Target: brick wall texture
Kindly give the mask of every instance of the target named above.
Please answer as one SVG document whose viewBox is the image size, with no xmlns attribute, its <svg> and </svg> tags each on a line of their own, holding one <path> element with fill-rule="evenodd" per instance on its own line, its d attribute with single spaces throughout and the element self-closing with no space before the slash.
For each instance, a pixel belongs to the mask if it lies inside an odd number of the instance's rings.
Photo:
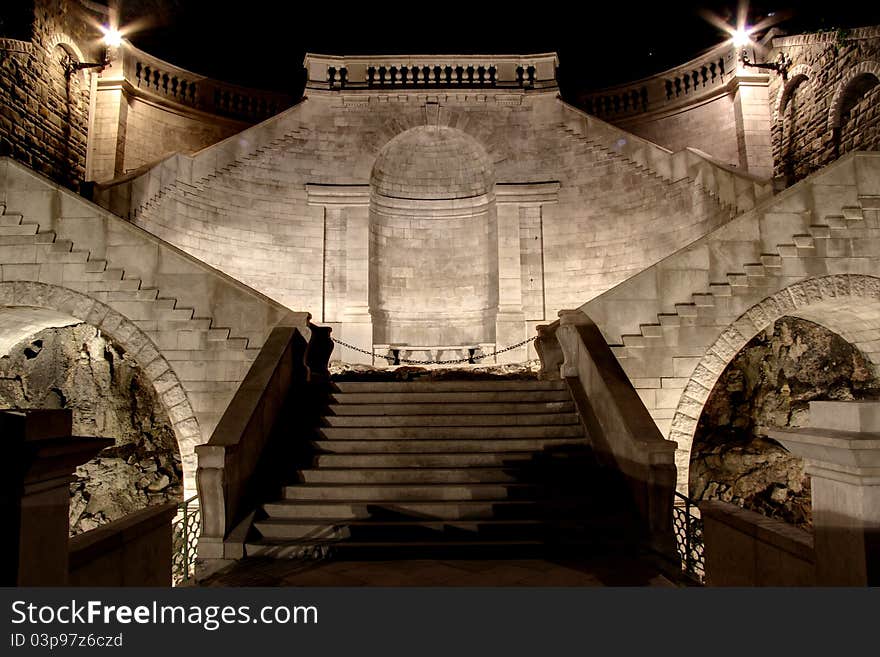
<svg viewBox="0 0 880 657">
<path fill-rule="evenodd" d="M 771 76 L 770 97 L 773 104 L 772 138 L 775 175 L 783 177 L 790 183 L 803 178 L 846 153 L 855 150 L 880 150 L 880 26 L 839 33 L 820 33 L 777 39 L 768 59 L 774 59 L 781 50 L 791 59 L 792 64 L 787 81 L 776 75 Z M 839 108 L 839 127 L 836 115 Z"/>
<path fill-rule="evenodd" d="M 86 71 L 66 72 L 64 60 L 77 49 L 89 61 L 98 56 L 95 45 L 99 36 L 87 21 L 95 19 L 78 3 L 65 0 L 38 0 L 33 3 L 32 37 L 27 41 L 4 39 L 0 33 L 0 155 L 11 156 L 66 186 L 75 189 L 84 178 L 88 131 L 89 97 L 89 79 L 92 74 Z"/>
</svg>

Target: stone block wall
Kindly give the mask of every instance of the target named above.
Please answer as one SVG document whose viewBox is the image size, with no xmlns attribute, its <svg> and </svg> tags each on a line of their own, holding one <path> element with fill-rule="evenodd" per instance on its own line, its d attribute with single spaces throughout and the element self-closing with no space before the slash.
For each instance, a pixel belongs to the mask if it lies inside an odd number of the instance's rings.
<svg viewBox="0 0 880 657">
<path fill-rule="evenodd" d="M 100 36 L 88 21 L 101 21 L 102 17 L 75 0 L 37 0 L 18 12 L 23 15 L 32 10 L 34 18 L 27 38 L 21 25 L 15 30 L 17 39 L 5 38 L 6 34 L 0 34 L 0 156 L 10 156 L 70 188 L 76 189 L 85 177 L 91 74 L 87 71 L 67 72 L 64 62 L 69 58 L 79 61 L 98 61 L 97 41 Z"/>
<path fill-rule="evenodd" d="M 773 61 L 782 52 L 792 61 L 786 80 L 777 75 L 771 76 L 769 94 L 773 107 L 772 143 L 775 175 L 785 178 L 789 184 L 806 176 L 851 150 L 880 150 L 880 25 L 847 31 L 809 34 L 774 39 L 768 60 Z"/>
<path fill-rule="evenodd" d="M 485 150 L 494 166 L 495 200 L 498 222 L 497 255 L 480 256 L 481 223 L 470 218 L 443 242 L 455 257 L 446 259 L 459 278 L 480 267 L 498 291 L 497 306 L 505 322 L 541 322 L 560 309 L 579 305 L 728 220 L 731 213 L 688 175 L 673 178 L 671 153 L 654 147 L 669 170 L 662 174 L 620 150 L 620 143 L 638 140 L 613 126 L 586 122 L 581 114 L 551 94 L 442 94 L 439 100 L 419 92 L 346 95 L 316 91 L 296 107 L 193 156 L 172 157 L 141 176 L 99 189 L 99 202 L 155 234 L 291 308 L 308 310 L 322 323 L 369 322 L 369 312 L 381 311 L 367 300 L 368 281 L 392 280 L 390 291 L 415 286 L 429 261 L 418 243 L 431 235 L 426 225 L 392 225 L 390 237 L 414 246 L 397 266 L 370 247 L 369 220 L 372 171 L 382 147 L 407 130 L 422 129 L 429 120 L 467 136 Z M 349 342 L 359 339 L 337 331 L 333 335 Z M 497 338 L 507 345 L 528 337 Z M 491 262 L 497 258 L 498 275 L 493 276 Z M 553 191 L 538 191 L 553 180 Z"/>
</svg>

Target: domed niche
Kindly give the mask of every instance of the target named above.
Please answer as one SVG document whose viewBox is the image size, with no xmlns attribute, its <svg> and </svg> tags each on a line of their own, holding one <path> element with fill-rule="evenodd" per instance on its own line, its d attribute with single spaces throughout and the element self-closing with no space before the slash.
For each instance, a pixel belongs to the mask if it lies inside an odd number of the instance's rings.
<svg viewBox="0 0 880 657">
<path fill-rule="evenodd" d="M 423 346 L 460 346 L 494 342 L 498 294 L 497 232 L 494 197 L 494 167 L 483 146 L 461 131 L 449 127 L 423 126 L 406 131 L 388 142 L 378 155 L 371 175 L 370 232 L 370 307 L 376 344 Z"/>
</svg>

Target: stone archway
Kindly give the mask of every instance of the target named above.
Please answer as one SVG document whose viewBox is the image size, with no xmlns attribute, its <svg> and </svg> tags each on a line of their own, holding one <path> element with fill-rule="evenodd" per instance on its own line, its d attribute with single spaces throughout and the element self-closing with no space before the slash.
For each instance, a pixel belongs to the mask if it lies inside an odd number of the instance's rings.
<svg viewBox="0 0 880 657">
<path fill-rule="evenodd" d="M 14 309 L 16 329 L 11 328 L 12 324 L 0 322 L 0 332 L 5 338 L 0 340 L 7 345 L 17 337 L 12 333 L 17 330 L 18 339 L 22 339 L 39 330 L 71 319 L 92 325 L 110 336 L 134 361 L 150 381 L 163 408 L 169 416 L 181 456 L 184 470 L 184 482 L 186 494 L 195 493 L 195 447 L 199 442 L 200 431 L 194 411 L 176 373 L 146 334 L 134 323 L 105 304 L 79 292 L 51 284 L 27 281 L 0 282 L 0 308 Z"/>
<path fill-rule="evenodd" d="M 778 145 L 778 160 L 777 167 L 781 166 L 782 172 L 788 180 L 789 184 L 806 173 L 811 172 L 815 167 L 813 163 L 799 161 L 799 159 L 808 159 L 805 153 L 799 153 L 804 158 L 799 158 L 797 139 L 803 132 L 803 120 L 800 116 L 799 108 L 811 105 L 811 97 L 814 92 L 812 81 L 816 79 L 812 67 L 805 64 L 799 64 L 790 71 L 788 80 L 779 90 L 774 108 L 773 127 Z"/>
<path fill-rule="evenodd" d="M 873 79 L 874 84 L 880 83 L 880 63 L 873 61 L 863 61 L 853 67 L 840 83 L 836 89 L 829 107 L 828 125 L 830 129 L 840 129 L 845 102 L 854 84 L 865 78 Z"/>
<path fill-rule="evenodd" d="M 717 381 L 728 365 L 745 345 L 760 332 L 784 316 L 799 317 L 823 326 L 836 333 L 860 350 L 876 366 L 880 366 L 880 278 L 872 276 L 842 274 L 808 279 L 782 289 L 753 306 L 727 327 L 707 350 L 686 385 L 675 412 L 672 423 L 678 445 L 676 462 L 689 463 L 696 428 L 706 402 Z"/>
</svg>

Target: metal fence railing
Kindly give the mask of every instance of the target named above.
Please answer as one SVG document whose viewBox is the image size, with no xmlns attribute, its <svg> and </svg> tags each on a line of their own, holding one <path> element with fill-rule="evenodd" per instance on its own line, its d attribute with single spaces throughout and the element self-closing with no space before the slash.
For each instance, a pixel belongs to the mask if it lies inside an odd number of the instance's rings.
<svg viewBox="0 0 880 657">
<path fill-rule="evenodd" d="M 681 560 L 682 569 L 685 574 L 702 583 L 705 579 L 704 542 L 703 537 L 703 522 L 699 514 L 699 510 L 694 501 L 676 491 L 673 509 L 673 520 L 678 552 Z"/>
<path fill-rule="evenodd" d="M 174 586 L 179 586 L 194 577 L 197 552 L 197 544 L 200 531 L 201 519 L 198 497 L 194 495 L 178 505 L 178 512 L 172 524 L 172 547 L 173 551 L 172 560 L 172 581 Z"/>
</svg>

